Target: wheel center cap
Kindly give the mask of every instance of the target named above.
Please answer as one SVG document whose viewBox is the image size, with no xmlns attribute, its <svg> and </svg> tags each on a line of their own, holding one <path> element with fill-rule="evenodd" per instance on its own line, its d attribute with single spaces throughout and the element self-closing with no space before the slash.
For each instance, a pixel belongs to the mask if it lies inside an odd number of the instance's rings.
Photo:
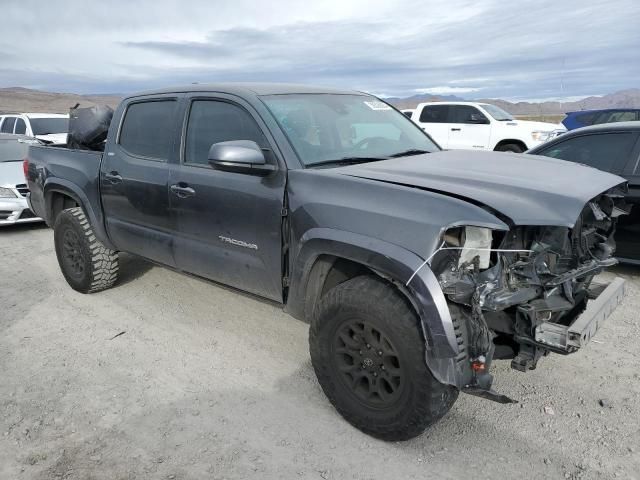
<svg viewBox="0 0 640 480">
<path fill-rule="evenodd" d="M 363 359 L 363 363 L 365 366 L 365 367 L 369 368 L 373 366 L 373 361 L 372 359 L 367 357 Z"/>
</svg>

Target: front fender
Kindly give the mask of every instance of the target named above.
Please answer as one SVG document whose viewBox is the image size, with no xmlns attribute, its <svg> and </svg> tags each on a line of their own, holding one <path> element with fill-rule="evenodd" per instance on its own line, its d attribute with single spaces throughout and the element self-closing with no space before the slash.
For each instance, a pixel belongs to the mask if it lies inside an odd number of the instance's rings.
<svg viewBox="0 0 640 480">
<path fill-rule="evenodd" d="M 381 240 L 360 235 L 355 233 L 325 228 L 314 228 L 307 231 L 300 240 L 299 249 L 292 266 L 290 287 L 286 310 L 296 318 L 308 318 L 310 313 L 306 308 L 306 291 L 310 281 L 312 269 L 321 256 L 328 255 L 353 261 L 362 264 L 395 283 L 407 295 L 417 312 L 426 338 L 427 362 L 438 379 L 446 383 L 456 384 L 450 372 L 458 349 L 454 328 L 446 299 L 435 276 L 428 266 L 423 266 L 424 259 L 401 247 Z"/>
</svg>

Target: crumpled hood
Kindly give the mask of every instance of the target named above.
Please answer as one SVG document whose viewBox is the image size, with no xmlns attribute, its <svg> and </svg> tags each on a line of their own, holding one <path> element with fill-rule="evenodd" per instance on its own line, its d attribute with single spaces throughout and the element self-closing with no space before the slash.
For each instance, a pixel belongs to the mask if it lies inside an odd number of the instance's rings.
<svg viewBox="0 0 640 480">
<path fill-rule="evenodd" d="M 461 198 L 490 208 L 509 218 L 515 225 L 540 225 L 573 227 L 586 203 L 598 195 L 625 182 L 623 178 L 582 165 L 546 157 L 506 153 L 457 150 L 401 158 L 338 168 L 333 171 L 340 174 L 420 188 Z"/>
<path fill-rule="evenodd" d="M 14 187 L 18 184 L 26 184 L 25 180 L 22 161 L 8 161 L 4 162 L 0 162 L 0 187 Z"/>
</svg>

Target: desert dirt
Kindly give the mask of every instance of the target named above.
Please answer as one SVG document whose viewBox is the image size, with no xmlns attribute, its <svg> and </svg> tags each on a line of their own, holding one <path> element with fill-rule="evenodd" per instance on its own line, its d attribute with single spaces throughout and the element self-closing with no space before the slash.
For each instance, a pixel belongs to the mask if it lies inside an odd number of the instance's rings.
<svg viewBox="0 0 640 480">
<path fill-rule="evenodd" d="M 0 479 L 281 479 L 536 478 L 640 478 L 640 268 L 618 266 L 613 272 L 628 279 L 628 296 L 586 348 L 571 356 L 552 355 L 542 360 L 536 370 L 525 374 L 511 370 L 507 361 L 495 362 L 495 389 L 520 401 L 506 406 L 462 394 L 448 415 L 419 438 L 403 443 L 386 443 L 366 436 L 342 420 L 323 395 L 310 364 L 307 343 L 308 326 L 286 315 L 278 306 L 126 256 L 121 259 L 121 280 L 112 290 L 85 296 L 70 289 L 60 274 L 53 248 L 53 231 L 43 226 L 20 226 L 0 229 Z"/>
</svg>

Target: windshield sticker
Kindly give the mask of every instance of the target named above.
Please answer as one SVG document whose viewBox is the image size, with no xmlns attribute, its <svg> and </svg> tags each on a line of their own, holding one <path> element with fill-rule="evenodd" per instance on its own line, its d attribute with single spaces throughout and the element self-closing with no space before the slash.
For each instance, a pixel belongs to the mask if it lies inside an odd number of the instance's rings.
<svg viewBox="0 0 640 480">
<path fill-rule="evenodd" d="M 379 101 L 364 101 L 364 105 L 365 103 L 370 109 L 375 110 L 391 110 L 392 108 L 383 102 Z"/>
</svg>

